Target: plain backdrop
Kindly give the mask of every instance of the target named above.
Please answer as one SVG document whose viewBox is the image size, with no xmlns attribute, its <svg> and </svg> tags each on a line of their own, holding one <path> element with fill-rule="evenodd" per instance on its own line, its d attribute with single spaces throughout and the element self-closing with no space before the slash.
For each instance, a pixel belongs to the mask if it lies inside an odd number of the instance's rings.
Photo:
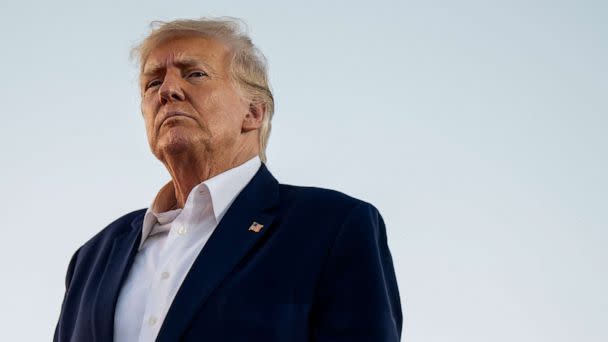
<svg viewBox="0 0 608 342">
<path fill-rule="evenodd" d="M 269 148 L 269 169 L 283 183 L 333 188 L 375 204 L 385 219 L 405 315 L 404 337 L 408 342 L 477 341 L 608 341 L 608 223 L 608 63 L 608 2 L 601 0 L 324 1 L 289 2 L 275 1 L 2 1 L 0 7 L 0 125 L 2 237 L 0 241 L 0 341 L 51 341 L 64 292 L 64 278 L 70 256 L 76 249 L 114 219 L 130 211 L 148 206 L 169 175 L 149 151 L 139 105 L 136 65 L 127 58 L 131 47 L 147 34 L 150 21 L 230 15 L 246 20 L 254 41 L 267 56 L 277 108 Z"/>
</svg>

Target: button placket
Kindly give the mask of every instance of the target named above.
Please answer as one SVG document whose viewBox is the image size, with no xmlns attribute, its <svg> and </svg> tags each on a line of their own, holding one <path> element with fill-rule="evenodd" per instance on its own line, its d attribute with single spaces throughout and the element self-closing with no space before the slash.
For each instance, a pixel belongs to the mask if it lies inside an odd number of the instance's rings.
<svg viewBox="0 0 608 342">
<path fill-rule="evenodd" d="M 160 317 L 163 317 L 166 308 L 170 303 L 166 302 L 167 295 L 171 290 L 172 283 L 168 280 L 171 275 L 170 271 L 174 256 L 172 247 L 167 245 L 177 242 L 177 240 L 171 242 L 167 241 L 164 247 L 168 247 L 157 266 L 154 278 L 155 280 L 151 283 L 150 294 L 155 294 L 149 298 L 145 310 L 146 324 L 150 330 L 145 333 L 143 329 L 141 334 L 149 334 L 159 328 Z"/>
</svg>

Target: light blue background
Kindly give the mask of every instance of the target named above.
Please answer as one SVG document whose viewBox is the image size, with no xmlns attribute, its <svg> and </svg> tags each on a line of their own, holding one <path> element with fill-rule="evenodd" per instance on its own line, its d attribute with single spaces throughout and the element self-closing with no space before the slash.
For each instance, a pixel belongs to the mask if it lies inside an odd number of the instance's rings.
<svg viewBox="0 0 608 342">
<path fill-rule="evenodd" d="M 0 6 L 0 117 L 2 238 L 0 244 L 1 341 L 50 341 L 63 295 L 65 273 L 70 256 L 83 243 L 119 215 L 147 206 L 169 175 L 149 151 L 139 107 L 135 65 L 128 60 L 129 48 L 146 34 L 150 20 L 227 15 L 241 17 L 250 24 L 252 37 L 268 58 L 277 107 L 269 149 L 269 168 L 281 182 L 329 187 L 369 201 L 379 208 L 386 222 L 405 313 L 405 339 L 412 342 L 459 341 L 608 341 L 608 223 L 608 117 L 608 2 L 599 0 L 507 1 L 312 1 L 291 3 L 275 1 L 79 1 L 3 1 Z"/>
</svg>

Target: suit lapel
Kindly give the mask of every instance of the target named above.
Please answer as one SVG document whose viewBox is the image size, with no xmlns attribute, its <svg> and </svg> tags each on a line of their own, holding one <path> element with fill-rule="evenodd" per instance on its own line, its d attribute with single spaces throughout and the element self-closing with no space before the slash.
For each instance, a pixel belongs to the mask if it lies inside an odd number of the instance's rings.
<svg viewBox="0 0 608 342">
<path fill-rule="evenodd" d="M 190 322 L 197 310 L 209 297 L 212 292 L 248 252 L 258 240 L 266 234 L 274 218 L 270 209 L 278 202 L 278 183 L 263 164 L 249 183 L 236 198 L 194 262 L 176 295 L 168 311 L 156 341 L 165 341 L 169 342 L 178 341 Z M 254 222 L 264 226 L 259 232 L 255 232 L 259 226 L 252 230 L 248 230 Z"/>
<path fill-rule="evenodd" d="M 122 233 L 114 238 L 108 258 L 108 262 L 103 274 L 94 300 L 92 309 L 93 317 L 92 323 L 95 331 L 93 335 L 98 342 L 113 341 L 114 317 L 116 303 L 119 291 L 133 262 L 141 236 L 142 230 L 142 223 L 145 211 L 131 222 L 131 228 Z"/>
</svg>

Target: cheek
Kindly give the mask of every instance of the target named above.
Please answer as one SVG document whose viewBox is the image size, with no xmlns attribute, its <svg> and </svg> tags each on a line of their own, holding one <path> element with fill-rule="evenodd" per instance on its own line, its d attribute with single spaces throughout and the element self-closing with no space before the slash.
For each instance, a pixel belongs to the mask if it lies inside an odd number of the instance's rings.
<svg viewBox="0 0 608 342">
<path fill-rule="evenodd" d="M 151 101 L 143 100 L 141 106 L 141 111 L 144 121 L 148 137 L 151 138 L 154 132 L 153 133 L 154 119 L 154 110 L 153 105 L 149 103 Z"/>
<path fill-rule="evenodd" d="M 199 102 L 197 108 L 202 118 L 210 127 L 215 128 L 215 131 L 233 131 L 236 127 L 240 128 L 241 117 L 244 112 L 244 106 L 242 102 L 238 97 L 224 91 L 218 91 L 207 95 L 204 100 Z"/>
<path fill-rule="evenodd" d="M 242 122 L 248 111 L 248 102 L 239 95 L 239 94 L 234 91 L 228 91 L 222 98 L 223 104 L 225 108 L 225 119 L 230 121 L 240 129 Z"/>
<path fill-rule="evenodd" d="M 243 117 L 245 114 L 243 106 L 239 102 L 238 100 L 232 99 L 226 99 L 222 104 L 222 113 L 216 117 L 216 126 L 218 127 L 228 135 L 233 136 L 237 135 L 241 132 L 242 126 Z"/>
</svg>

